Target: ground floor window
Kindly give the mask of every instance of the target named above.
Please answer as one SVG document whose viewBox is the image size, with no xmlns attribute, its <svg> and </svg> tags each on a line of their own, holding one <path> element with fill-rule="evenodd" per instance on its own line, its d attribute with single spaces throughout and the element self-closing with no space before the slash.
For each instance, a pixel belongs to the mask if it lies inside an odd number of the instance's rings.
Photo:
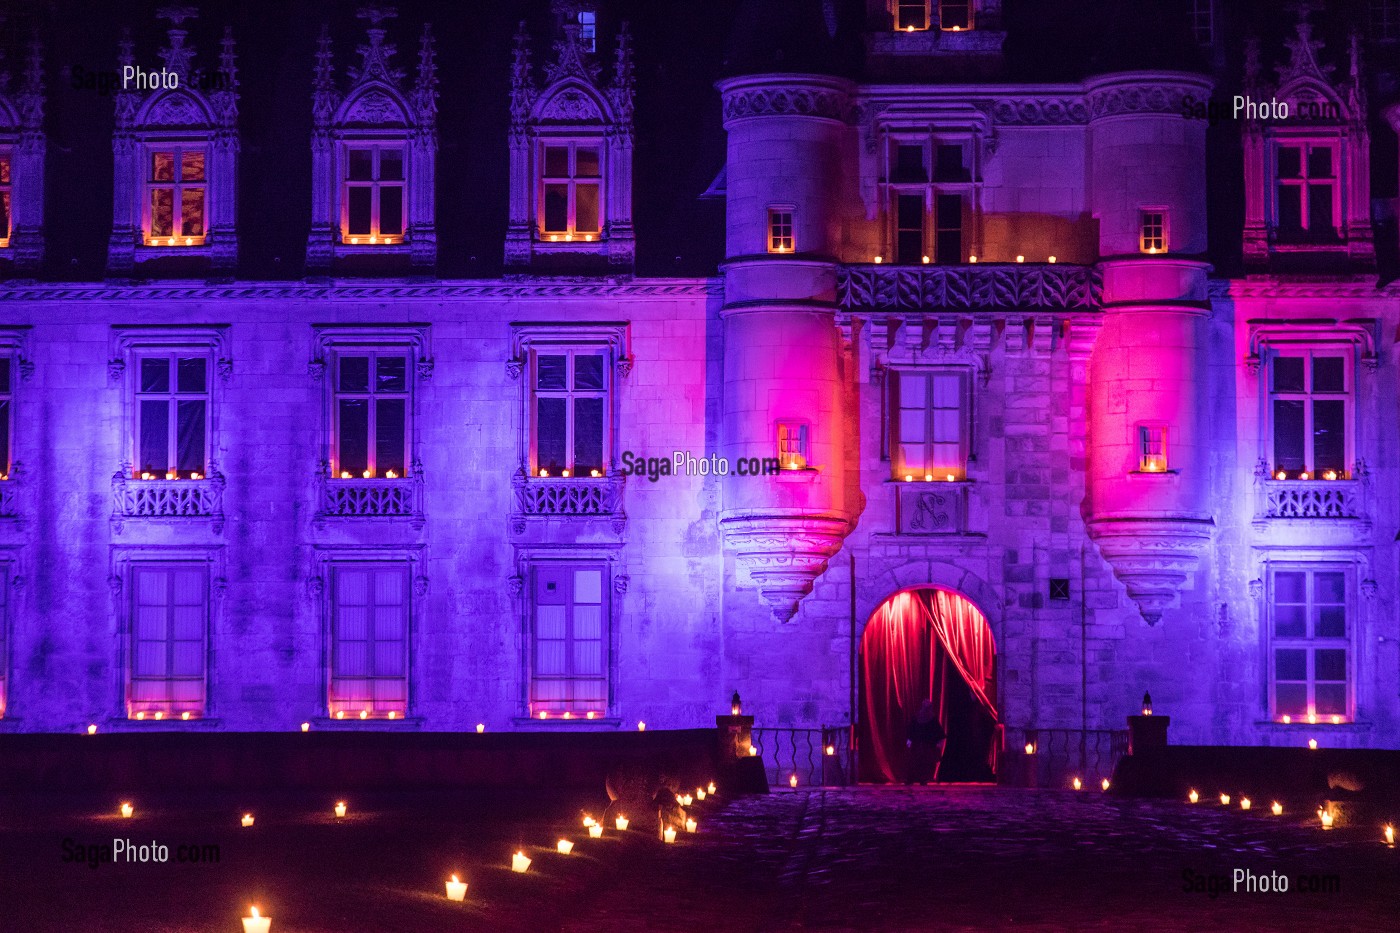
<svg viewBox="0 0 1400 933">
<path fill-rule="evenodd" d="M 393 718 L 405 715 L 408 707 L 409 584 L 407 566 L 393 564 L 339 565 L 332 570 L 330 685 L 327 710 L 336 718 Z"/>
<path fill-rule="evenodd" d="M 1349 567 L 1279 567 L 1272 572 L 1270 611 L 1270 651 L 1271 693 L 1274 718 L 1290 717 L 1292 721 L 1310 721 L 1311 716 L 1328 722 L 1333 718 L 1350 719 L 1351 650 L 1350 635 Z"/>
<path fill-rule="evenodd" d="M 207 673 L 207 633 L 209 614 L 209 574 L 205 564 L 151 563 L 132 567 L 132 616 L 128 698 L 128 716 L 139 719 L 190 718 L 205 713 Z"/>
<path fill-rule="evenodd" d="M 604 715 L 608 707 L 608 608 L 606 567 L 598 564 L 562 563 L 534 567 L 534 595 L 531 655 L 530 712 L 533 717 Z"/>
</svg>

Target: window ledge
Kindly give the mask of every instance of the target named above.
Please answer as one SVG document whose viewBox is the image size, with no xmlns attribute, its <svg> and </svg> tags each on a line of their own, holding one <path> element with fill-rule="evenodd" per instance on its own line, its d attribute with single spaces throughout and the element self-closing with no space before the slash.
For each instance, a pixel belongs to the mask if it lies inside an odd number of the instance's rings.
<svg viewBox="0 0 1400 933">
<path fill-rule="evenodd" d="M 385 730 L 416 731 L 423 729 L 424 721 L 423 717 L 409 716 L 400 717 L 391 720 L 384 717 L 369 718 L 362 720 L 357 716 L 341 719 L 325 716 L 319 716 L 308 719 L 312 727 L 310 731 L 381 731 Z"/>
<path fill-rule="evenodd" d="M 142 720 L 122 716 L 109 718 L 99 726 L 98 735 L 102 734 L 104 730 L 114 732 L 153 731 L 219 731 L 223 729 L 223 721 L 216 717 L 204 717 L 188 720 L 182 720 L 177 716 L 160 720 L 149 718 Z"/>
<path fill-rule="evenodd" d="M 1321 748 L 1326 748 L 1321 743 L 1329 733 L 1360 734 L 1373 732 L 1374 725 L 1369 721 L 1352 721 L 1335 724 L 1321 721 L 1315 724 L 1304 722 L 1283 723 L 1276 720 L 1256 720 L 1254 724 L 1257 728 L 1286 733 L 1309 733 L 1299 737 L 1305 743 L 1307 738 L 1319 738 Z"/>
<path fill-rule="evenodd" d="M 958 488 L 974 485 L 975 481 L 969 478 L 951 481 L 936 479 L 931 481 L 919 479 L 908 481 L 891 477 L 883 481 L 884 486 L 907 487 L 913 488 L 920 487 Z"/>
<path fill-rule="evenodd" d="M 1129 471 L 1127 475 L 1131 478 L 1147 478 L 1173 476 L 1178 476 L 1181 471 L 1176 469 L 1171 469 L 1159 471 L 1140 470 L 1135 470 Z"/>
<path fill-rule="evenodd" d="M 405 240 L 397 243 L 385 243 L 371 244 L 367 243 L 353 244 L 344 241 L 336 242 L 336 251 L 341 254 L 362 255 L 404 254 L 411 252 L 411 244 Z"/>
<path fill-rule="evenodd" d="M 559 716 L 553 716 L 545 720 L 527 717 L 513 717 L 510 723 L 521 731 L 558 729 L 597 728 L 619 729 L 623 726 L 620 717 L 595 717 L 592 721 L 580 715 L 566 720 Z"/>
<path fill-rule="evenodd" d="M 778 483 L 812 484 L 821 472 L 818 468 L 806 467 L 808 468 L 780 470 L 775 476 Z"/>
<path fill-rule="evenodd" d="M 207 256 L 212 254 L 212 246 L 207 242 L 188 245 L 178 244 L 168 246 L 143 243 L 138 244 L 136 248 L 137 254 L 149 256 Z"/>
</svg>

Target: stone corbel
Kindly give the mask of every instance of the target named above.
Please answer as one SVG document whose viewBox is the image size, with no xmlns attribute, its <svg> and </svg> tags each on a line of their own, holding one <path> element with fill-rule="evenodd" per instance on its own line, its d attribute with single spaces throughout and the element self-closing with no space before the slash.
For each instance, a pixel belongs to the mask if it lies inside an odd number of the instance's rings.
<svg viewBox="0 0 1400 933">
<path fill-rule="evenodd" d="M 519 358 L 512 358 L 505 362 L 506 373 L 511 380 L 518 380 L 523 372 L 524 366 L 524 361 Z"/>
<path fill-rule="evenodd" d="M 429 579 L 425 576 L 419 575 L 414 578 L 413 589 L 414 595 L 419 598 L 425 597 L 429 591 Z"/>
<path fill-rule="evenodd" d="M 113 383 L 119 382 L 122 378 L 125 372 L 126 366 L 126 360 L 120 357 L 116 357 L 108 360 L 108 373 L 109 381 Z"/>
<path fill-rule="evenodd" d="M 1256 578 L 1249 581 L 1248 585 L 1248 589 L 1250 597 L 1255 603 L 1261 606 L 1264 592 L 1264 584 L 1262 578 Z"/>
<path fill-rule="evenodd" d="M 423 358 L 418 360 L 417 365 L 417 374 L 420 381 L 424 383 L 431 382 L 435 367 L 435 361 L 431 358 Z"/>
<path fill-rule="evenodd" d="M 326 372 L 326 363 L 324 359 L 318 358 L 310 361 L 308 365 L 308 375 L 315 380 L 320 380 L 324 379 Z"/>
<path fill-rule="evenodd" d="M 18 366 L 22 382 L 31 382 L 35 371 L 35 365 L 33 361 L 25 357 L 21 356 L 18 361 Z"/>
<path fill-rule="evenodd" d="M 233 361 L 229 358 L 225 357 L 219 359 L 216 364 L 221 383 L 226 386 L 230 383 L 231 377 L 233 373 Z"/>
<path fill-rule="evenodd" d="M 633 370 L 634 361 L 629 357 L 623 356 L 618 358 L 616 365 L 618 374 L 622 378 L 627 378 Z"/>
<path fill-rule="evenodd" d="M 1262 363 L 1262 358 L 1258 355 L 1248 355 L 1243 361 L 1246 368 L 1251 375 L 1257 377 L 1260 371 Z"/>
<path fill-rule="evenodd" d="M 308 595 L 313 602 L 317 602 L 323 597 L 325 581 L 322 576 L 317 575 L 309 578 L 307 582 Z"/>
<path fill-rule="evenodd" d="M 1362 580 L 1360 585 L 1361 593 L 1368 602 L 1374 602 L 1378 593 L 1378 584 L 1376 580 L 1372 579 Z"/>
<path fill-rule="evenodd" d="M 517 574 L 511 576 L 506 579 L 506 586 L 508 594 L 514 599 L 519 597 L 523 590 L 524 581 L 521 575 Z"/>
<path fill-rule="evenodd" d="M 626 574 L 614 576 L 614 590 L 619 596 L 627 594 L 630 583 L 630 577 Z"/>
</svg>

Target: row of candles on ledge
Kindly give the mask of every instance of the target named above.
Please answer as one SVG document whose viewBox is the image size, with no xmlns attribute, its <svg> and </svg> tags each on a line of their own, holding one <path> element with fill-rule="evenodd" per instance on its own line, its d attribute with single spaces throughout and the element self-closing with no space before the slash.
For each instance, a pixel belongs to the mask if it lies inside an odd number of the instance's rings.
<svg viewBox="0 0 1400 933">
<path fill-rule="evenodd" d="M 402 243 L 402 237 L 396 236 L 389 236 L 371 235 L 366 237 L 354 236 L 349 238 L 348 242 L 352 245 L 394 245 Z"/>
<path fill-rule="evenodd" d="M 573 242 L 576 238 L 589 243 L 593 242 L 596 237 L 592 234 L 584 234 L 580 236 L 573 234 L 565 233 L 567 234 L 550 234 L 548 237 L 549 242 Z"/>
<path fill-rule="evenodd" d="M 952 473 L 947 473 L 944 477 L 943 481 L 951 483 L 956 481 L 956 475 Z M 935 476 L 930 473 L 926 473 L 923 477 L 923 482 L 935 482 Z M 903 481 L 907 483 L 915 481 L 915 475 L 907 473 L 903 476 Z"/>
<path fill-rule="evenodd" d="M 1329 469 L 1321 472 L 1318 476 L 1314 477 L 1310 472 L 1305 470 L 1300 472 L 1293 478 L 1304 481 L 1315 479 L 1320 479 L 1328 481 L 1334 481 L 1340 479 L 1341 477 L 1338 471 Z M 1273 478 L 1281 481 L 1290 479 L 1288 472 L 1283 470 L 1277 470 Z"/>
<path fill-rule="evenodd" d="M 403 474 L 391 468 L 385 471 L 384 479 L 397 479 L 407 475 L 406 470 Z M 372 479 L 376 478 L 376 471 L 367 469 L 362 471 L 361 478 L 366 479 Z M 342 470 L 337 478 L 346 480 L 355 478 L 350 471 Z M 336 478 L 333 472 L 332 478 Z"/>
<path fill-rule="evenodd" d="M 167 470 L 163 476 L 150 471 L 141 471 L 138 475 L 140 480 L 147 481 L 163 479 L 172 481 L 184 478 L 175 470 Z M 191 480 L 202 480 L 206 478 L 200 471 L 190 471 L 188 477 Z"/>
<path fill-rule="evenodd" d="M 546 468 L 540 468 L 537 472 L 538 477 L 543 478 L 548 478 L 552 475 Z M 603 475 L 601 471 L 597 469 L 590 469 L 589 476 L 593 478 L 598 478 Z M 570 478 L 572 474 L 570 470 L 565 469 L 560 472 L 561 478 Z"/>
<path fill-rule="evenodd" d="M 162 243 L 162 238 L 152 238 L 148 240 L 145 245 L 155 247 L 174 247 L 179 245 L 188 246 L 196 245 L 194 237 L 184 237 L 182 242 L 177 237 L 167 237 Z M 199 245 L 203 245 L 203 239 L 201 236 Z"/>
<path fill-rule="evenodd" d="M 967 260 L 969 264 L 977 264 L 979 261 L 978 255 L 970 254 Z M 884 260 L 883 255 L 877 255 L 873 257 L 874 264 L 883 264 Z M 1027 260 L 1022 253 L 1015 256 L 1015 263 L 1023 263 Z M 1057 257 L 1054 255 L 1049 255 L 1046 260 L 1050 264 L 1057 264 Z M 932 260 L 930 256 L 924 255 L 922 258 L 922 264 L 930 264 Z"/>
</svg>

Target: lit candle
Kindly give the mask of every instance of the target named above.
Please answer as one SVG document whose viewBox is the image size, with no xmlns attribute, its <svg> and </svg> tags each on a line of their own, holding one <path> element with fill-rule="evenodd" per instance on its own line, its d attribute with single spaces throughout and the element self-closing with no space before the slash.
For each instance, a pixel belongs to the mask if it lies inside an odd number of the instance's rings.
<svg viewBox="0 0 1400 933">
<path fill-rule="evenodd" d="M 468 885 L 464 882 L 460 881 L 457 875 L 454 873 L 446 883 L 446 895 L 449 900 L 460 902 L 464 901 Z"/>
<path fill-rule="evenodd" d="M 1299 474 L 1299 480 L 1309 480 L 1311 477 L 1309 472 L 1305 471 Z"/>
<path fill-rule="evenodd" d="M 1388 824 L 1383 827 L 1383 835 L 1385 844 L 1390 847 L 1394 847 L 1395 843 L 1394 834 L 1394 828 L 1392 824 Z"/>
<path fill-rule="evenodd" d="M 270 929 L 271 918 L 261 916 L 255 905 L 250 908 L 250 916 L 242 918 L 242 922 L 244 933 L 269 933 Z"/>
<path fill-rule="evenodd" d="M 1018 254 L 1015 258 L 1017 263 L 1024 263 L 1024 255 Z"/>
<path fill-rule="evenodd" d="M 706 791 L 702 788 L 697 788 L 695 795 L 695 799 L 702 801 L 706 798 Z"/>
<path fill-rule="evenodd" d="M 300 728 L 300 730 L 304 733 L 309 731 L 310 727 L 310 722 L 302 722 Z"/>
<path fill-rule="evenodd" d="M 541 710 L 539 713 L 538 718 L 542 720 L 547 719 L 547 711 Z"/>
<path fill-rule="evenodd" d="M 595 712 L 590 710 L 586 714 L 586 718 L 589 720 L 593 720 L 595 717 Z"/>
<path fill-rule="evenodd" d="M 596 823 L 588 827 L 589 836 L 594 839 L 601 838 L 603 834 L 603 827 Z"/>
<path fill-rule="evenodd" d="M 1280 469 L 1275 475 L 1275 479 L 1280 480 L 1286 480 L 1287 476 L 1286 472 Z"/>
<path fill-rule="evenodd" d="M 392 469 L 386 470 L 386 478 L 393 479 L 398 478 L 397 472 Z"/>
<path fill-rule="evenodd" d="M 925 482 L 932 482 L 933 478 L 932 474 L 925 474 L 924 479 Z"/>
<path fill-rule="evenodd" d="M 646 731 L 646 723 L 643 721 L 639 721 L 637 725 L 638 731 Z"/>
<path fill-rule="evenodd" d="M 754 745 L 750 745 L 749 750 L 750 756 L 756 756 L 760 753 L 758 747 Z"/>
<path fill-rule="evenodd" d="M 1307 718 L 1308 724 L 1317 724 L 1317 717 L 1315 712 L 1309 712 Z"/>
<path fill-rule="evenodd" d="M 572 717 L 571 711 L 565 711 L 562 718 L 569 721 Z"/>
<path fill-rule="evenodd" d="M 157 711 L 154 716 L 155 720 L 159 721 L 163 720 L 164 715 L 163 711 Z"/>
<path fill-rule="evenodd" d="M 623 815 L 618 815 L 615 820 L 615 826 L 618 831 L 623 831 L 627 829 L 630 821 Z"/>
<path fill-rule="evenodd" d="M 790 787 L 795 789 L 797 787 L 798 781 L 797 775 L 794 773 L 790 775 L 789 781 Z"/>
<path fill-rule="evenodd" d="M 140 476 L 141 480 L 151 480 L 153 475 L 149 472 L 142 472 Z"/>
<path fill-rule="evenodd" d="M 198 472 L 192 472 L 190 478 L 192 480 L 199 480 L 203 479 L 203 475 Z"/>
<path fill-rule="evenodd" d="M 922 261 L 925 265 L 926 264 L 930 263 L 930 257 L 926 255 L 922 257 Z"/>
<path fill-rule="evenodd" d="M 1080 778 L 1076 776 L 1072 781 L 1072 785 L 1073 789 L 1077 791 L 1081 789 L 1082 785 Z"/>
<path fill-rule="evenodd" d="M 397 718 L 397 711 L 390 710 L 387 715 L 387 719 L 394 720 Z"/>
<path fill-rule="evenodd" d="M 1229 794 L 1221 793 L 1219 798 L 1222 805 L 1228 806 L 1231 802 L 1231 798 Z"/>
<path fill-rule="evenodd" d="M 370 244 L 378 244 L 378 239 L 377 235 L 372 235 L 370 238 Z"/>
<path fill-rule="evenodd" d="M 978 257 L 974 254 L 969 254 L 969 262 L 975 265 L 978 261 Z"/>
<path fill-rule="evenodd" d="M 362 720 L 366 720 L 368 717 L 368 710 L 361 710 L 358 717 Z"/>
<path fill-rule="evenodd" d="M 373 476 L 373 472 L 369 469 L 363 470 L 362 477 L 368 479 Z"/>
<path fill-rule="evenodd" d="M 343 720 L 345 714 L 343 709 L 336 712 L 336 719 Z"/>
<path fill-rule="evenodd" d="M 518 873 L 523 873 L 527 871 L 532 860 L 521 851 L 517 851 L 512 858 L 512 871 Z"/>
<path fill-rule="evenodd" d="M 352 475 L 347 471 L 341 471 L 340 476 L 341 479 L 351 479 Z"/>
<path fill-rule="evenodd" d="M 711 781 L 707 786 L 707 792 L 711 795 L 716 794 L 716 785 Z"/>
<path fill-rule="evenodd" d="M 1284 714 L 1281 721 L 1285 724 L 1291 724 L 1291 715 L 1287 714 Z"/>
<path fill-rule="evenodd" d="M 1252 801 L 1247 797 L 1242 797 L 1240 801 L 1240 806 L 1242 810 L 1247 810 L 1251 809 Z"/>
<path fill-rule="evenodd" d="M 1333 715 L 1331 718 L 1331 724 L 1340 724 L 1341 720 L 1339 715 Z"/>
<path fill-rule="evenodd" d="M 678 798 L 678 799 L 682 806 L 688 807 L 692 805 L 694 801 L 693 795 L 685 794 Z"/>
<path fill-rule="evenodd" d="M 950 473 L 945 476 L 946 481 L 951 483 L 955 481 L 955 474 Z"/>
<path fill-rule="evenodd" d="M 1272 802 L 1271 810 L 1274 816 L 1280 816 L 1283 811 L 1283 806 L 1277 801 Z"/>
<path fill-rule="evenodd" d="M 877 254 L 874 258 L 874 264 L 881 264 L 883 261 L 883 257 Z"/>
<path fill-rule="evenodd" d="M 144 721 L 146 715 L 144 711 L 138 711 L 135 718 L 139 721 Z"/>
<path fill-rule="evenodd" d="M 357 237 L 352 237 L 351 240 L 351 244 L 354 245 L 358 245 L 359 243 L 359 238 Z"/>
<path fill-rule="evenodd" d="M 254 826 L 254 817 L 250 814 L 245 814 L 241 819 L 241 826 L 244 828 L 248 828 Z"/>
<path fill-rule="evenodd" d="M 340 801 L 335 804 L 334 813 L 336 818 L 345 818 L 347 811 L 347 806 L 344 801 Z"/>
<path fill-rule="evenodd" d="M 190 711 L 185 711 L 181 713 L 181 719 L 184 721 L 188 721 L 190 718 Z"/>
<path fill-rule="evenodd" d="M 1329 830 L 1333 828 L 1334 817 L 1331 811 L 1319 809 L 1319 814 L 1321 823 L 1321 827 L 1325 830 Z"/>
<path fill-rule="evenodd" d="M 92 735 L 96 734 L 97 730 L 96 724 L 90 724 L 87 728 L 87 734 Z"/>
<path fill-rule="evenodd" d="M 688 833 L 694 833 L 697 831 L 698 825 L 697 821 L 692 817 L 688 817 L 685 822 L 685 828 Z"/>
<path fill-rule="evenodd" d="M 1107 777 L 1101 780 L 1101 787 L 1103 791 L 1107 791 L 1110 786 L 1110 781 Z"/>
<path fill-rule="evenodd" d="M 1199 793 L 1194 789 L 1189 790 L 1188 798 L 1189 802 L 1193 804 L 1197 803 L 1199 799 Z"/>
<path fill-rule="evenodd" d="M 674 826 L 666 826 L 663 832 L 663 839 L 665 843 L 670 844 L 675 842 L 677 835 L 676 830 Z"/>
<path fill-rule="evenodd" d="M 597 825 L 597 821 L 593 819 L 590 815 L 585 814 L 583 818 L 582 825 L 585 827 L 589 827 Z"/>
<path fill-rule="evenodd" d="M 484 733 L 485 729 L 484 723 L 478 723 L 476 726 L 476 733 L 480 734 Z"/>
<path fill-rule="evenodd" d="M 1057 258 L 1055 255 L 1051 255 L 1047 258 L 1049 263 L 1054 264 L 1057 262 Z"/>
<path fill-rule="evenodd" d="M 596 478 L 600 476 L 600 472 L 596 469 L 592 469 L 590 472 L 590 477 Z"/>
<path fill-rule="evenodd" d="M 1310 750 L 1315 750 L 1319 747 L 1316 739 L 1309 739 L 1308 746 Z"/>
<path fill-rule="evenodd" d="M 120 813 L 123 818 L 132 818 L 134 814 L 134 807 L 128 802 L 123 802 L 120 807 Z"/>
<path fill-rule="evenodd" d="M 1323 473 L 1323 478 L 1330 481 L 1335 480 L 1338 478 L 1337 472 L 1333 470 L 1328 470 Z"/>
<path fill-rule="evenodd" d="M 567 855 L 572 852 L 574 845 L 572 841 L 565 839 L 560 839 L 556 845 L 557 851 L 561 854 Z"/>
<path fill-rule="evenodd" d="M 1033 755 L 1035 750 L 1035 746 L 1031 743 L 1027 743 L 1024 748 L 1025 754 L 1028 755 Z"/>
<path fill-rule="evenodd" d="M 835 746 L 828 744 L 825 748 L 825 754 L 828 756 L 835 756 Z"/>
<path fill-rule="evenodd" d="M 914 477 L 910 474 L 906 474 L 904 477 L 904 482 L 912 482 Z"/>
</svg>

